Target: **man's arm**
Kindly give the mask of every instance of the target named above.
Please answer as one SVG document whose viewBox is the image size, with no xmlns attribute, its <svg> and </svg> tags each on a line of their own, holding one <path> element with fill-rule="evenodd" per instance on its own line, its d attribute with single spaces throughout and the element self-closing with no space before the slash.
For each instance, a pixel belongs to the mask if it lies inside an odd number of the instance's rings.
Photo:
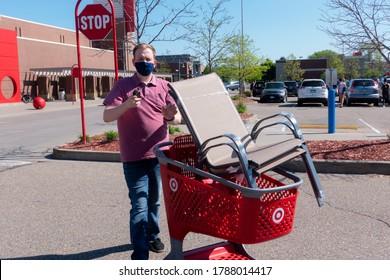
<svg viewBox="0 0 390 280">
<path fill-rule="evenodd" d="M 123 115 L 128 109 L 138 107 L 140 103 L 141 100 L 142 99 L 136 96 L 130 96 L 126 101 L 121 104 L 117 106 L 107 105 L 103 113 L 103 118 L 104 122 L 110 122 L 115 121 Z"/>
</svg>

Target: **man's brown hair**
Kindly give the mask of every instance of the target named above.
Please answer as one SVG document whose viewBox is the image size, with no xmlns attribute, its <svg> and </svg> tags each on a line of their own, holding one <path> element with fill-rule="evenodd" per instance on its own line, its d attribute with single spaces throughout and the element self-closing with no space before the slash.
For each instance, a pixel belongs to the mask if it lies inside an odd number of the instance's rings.
<svg viewBox="0 0 390 280">
<path fill-rule="evenodd" d="M 135 45 L 135 46 L 133 50 L 133 55 L 135 58 L 135 54 L 138 49 L 151 49 L 153 53 L 155 59 L 156 57 L 156 51 L 154 47 L 152 45 L 144 43 L 142 43 Z"/>
</svg>

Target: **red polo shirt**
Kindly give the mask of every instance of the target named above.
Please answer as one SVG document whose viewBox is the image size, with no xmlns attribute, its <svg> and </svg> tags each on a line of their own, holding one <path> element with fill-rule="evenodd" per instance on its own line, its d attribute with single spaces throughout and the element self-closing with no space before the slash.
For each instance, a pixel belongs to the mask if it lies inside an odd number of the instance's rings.
<svg viewBox="0 0 390 280">
<path fill-rule="evenodd" d="M 140 106 L 128 109 L 117 121 L 121 158 L 122 162 L 136 161 L 149 158 L 154 158 L 153 147 L 159 143 L 164 142 L 169 140 L 168 126 L 162 114 L 162 108 L 171 103 L 175 103 L 173 99 L 168 93 L 168 82 L 153 75 L 152 79 L 148 84 L 142 83 L 136 74 L 131 77 L 118 80 L 103 102 L 104 105 L 117 106 L 124 102 L 129 96 L 133 95 L 133 91 L 139 86 L 142 100 Z"/>
</svg>

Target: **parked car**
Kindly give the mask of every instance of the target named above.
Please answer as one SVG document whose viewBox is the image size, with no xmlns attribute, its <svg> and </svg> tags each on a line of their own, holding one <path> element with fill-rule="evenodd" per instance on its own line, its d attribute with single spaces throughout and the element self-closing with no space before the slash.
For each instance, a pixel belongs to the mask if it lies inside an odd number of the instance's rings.
<svg viewBox="0 0 390 280">
<path fill-rule="evenodd" d="M 253 97 L 260 97 L 262 92 L 265 87 L 265 82 L 263 81 L 257 81 L 254 86 L 253 89 Z"/>
<path fill-rule="evenodd" d="M 350 81 L 350 85 L 347 89 L 345 96 L 345 104 L 350 105 L 353 103 L 364 103 L 373 104 L 378 107 L 380 99 L 379 86 L 373 79 L 354 79 Z"/>
<path fill-rule="evenodd" d="M 285 86 L 286 84 L 287 90 L 288 95 L 295 96 L 297 96 L 298 89 L 298 85 L 297 82 L 293 81 L 284 81 Z"/>
<path fill-rule="evenodd" d="M 233 81 L 229 83 L 226 87 L 227 89 L 234 90 L 238 90 L 240 86 L 240 85 L 239 81 Z"/>
<path fill-rule="evenodd" d="M 273 101 L 277 101 L 286 103 L 287 101 L 287 90 L 285 84 L 282 82 L 267 82 L 260 96 L 260 102 Z"/>
<path fill-rule="evenodd" d="M 325 83 L 322 79 L 305 79 L 298 90 L 298 106 L 300 106 L 304 104 L 305 103 L 321 103 L 325 106 L 329 105 L 328 104 L 328 91 L 327 87 Z"/>
</svg>

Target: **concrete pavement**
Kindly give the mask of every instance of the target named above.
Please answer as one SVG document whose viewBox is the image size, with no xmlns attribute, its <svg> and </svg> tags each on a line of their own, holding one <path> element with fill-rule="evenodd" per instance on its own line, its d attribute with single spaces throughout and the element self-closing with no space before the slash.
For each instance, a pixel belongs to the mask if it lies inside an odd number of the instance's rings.
<svg viewBox="0 0 390 280">
<path fill-rule="evenodd" d="M 24 103 L 10 103 L 0 104 L 0 119 L 2 118 L 28 114 L 30 114 L 34 111 L 38 111 L 33 106 L 32 102 L 28 103 Z M 47 101 L 45 107 L 41 111 L 50 111 L 67 110 L 77 108 L 81 108 L 80 100 L 73 101 L 56 100 L 54 101 Z M 98 106 L 102 104 L 103 100 L 99 98 L 93 100 L 84 100 L 84 107 Z"/>
<path fill-rule="evenodd" d="M 51 259 L 63 260 L 70 259 L 100 259 L 125 260 L 130 258 L 131 250 L 129 243 L 128 212 L 130 207 L 121 165 L 117 163 L 58 160 L 51 160 L 17 167 L 0 172 L 0 212 L 0 259 L 21 259 L 28 260 Z M 294 259 L 298 260 L 313 259 L 321 259 L 390 260 L 390 210 L 388 206 L 390 176 L 378 175 L 319 174 L 326 195 L 324 207 L 318 208 L 305 174 L 298 174 L 304 178 L 298 197 L 293 231 L 285 237 L 246 247 L 256 259 Z M 185 239 L 184 250 L 196 248 L 219 241 L 212 237 L 191 233 Z M 169 232 L 163 203 L 161 211 L 161 237 L 167 248 L 162 254 L 151 253 L 150 259 L 163 259 L 169 251 Z"/>
</svg>

